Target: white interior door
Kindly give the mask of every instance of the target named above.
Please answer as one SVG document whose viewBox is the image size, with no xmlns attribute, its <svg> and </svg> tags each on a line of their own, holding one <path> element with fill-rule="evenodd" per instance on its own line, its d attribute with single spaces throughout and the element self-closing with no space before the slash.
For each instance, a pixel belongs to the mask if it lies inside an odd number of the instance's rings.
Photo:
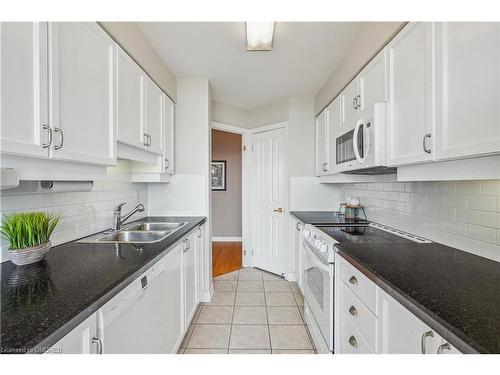
<svg viewBox="0 0 500 375">
<path fill-rule="evenodd" d="M 285 147 L 285 128 L 279 128 L 253 134 L 253 149 L 251 159 L 252 170 L 251 175 L 251 203 L 250 208 L 251 254 L 253 266 L 278 274 L 285 273 Z"/>
</svg>

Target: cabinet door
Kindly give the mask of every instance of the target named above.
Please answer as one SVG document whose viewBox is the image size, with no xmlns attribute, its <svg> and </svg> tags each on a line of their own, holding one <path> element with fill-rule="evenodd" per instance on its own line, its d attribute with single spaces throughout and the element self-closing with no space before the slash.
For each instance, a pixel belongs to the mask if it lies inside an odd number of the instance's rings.
<svg viewBox="0 0 500 375">
<path fill-rule="evenodd" d="M 429 161 L 432 160 L 432 135 L 434 106 L 433 95 L 433 86 L 434 78 L 433 68 L 434 50 L 433 46 L 434 28 L 433 23 L 409 23 L 393 40 L 387 48 L 389 66 L 388 71 L 389 76 L 388 83 L 389 102 L 388 117 L 388 163 L 393 166 Z"/>
<path fill-rule="evenodd" d="M 436 23 L 437 59 L 437 81 L 438 117 L 436 125 L 436 158 L 440 160 L 500 152 L 500 23 L 472 22 Z"/>
<path fill-rule="evenodd" d="M 117 138 L 119 142 L 141 148 L 145 148 L 143 110 L 142 106 L 144 98 L 144 80 L 145 76 L 142 70 L 123 50 L 118 49 L 118 64 L 117 68 L 118 72 L 117 77 L 118 77 L 117 96 L 118 100 L 117 117 L 118 131 Z"/>
<path fill-rule="evenodd" d="M 359 118 L 359 104 L 360 98 L 358 97 L 359 93 L 359 79 L 357 76 L 343 91 L 340 95 L 342 108 L 341 129 L 347 129 L 346 131 L 353 129 L 357 122 Z M 344 130 L 342 134 L 346 132 Z"/>
<path fill-rule="evenodd" d="M 386 70 L 386 50 L 384 49 L 365 67 L 359 75 L 360 105 L 360 115 L 365 121 L 372 120 L 374 116 L 374 105 L 377 103 L 386 102 L 387 98 L 386 81 L 387 81 Z"/>
<path fill-rule="evenodd" d="M 97 314 L 93 314 L 78 326 L 75 328 L 47 351 L 47 354 L 96 354 L 98 347 L 97 343 L 93 343 L 93 338 L 97 337 Z"/>
<path fill-rule="evenodd" d="M 47 23 L 13 22 L 1 22 L 0 27 L 0 81 L 1 85 L 0 98 L 1 152 L 5 153 L 48 158 L 48 150 L 47 145 L 49 141 L 47 90 Z"/>
<path fill-rule="evenodd" d="M 340 135 L 341 129 L 341 115 L 342 117 L 341 108 L 341 98 L 337 97 L 327 108 L 328 113 L 327 118 L 327 147 L 327 158 L 328 174 L 336 173 L 336 138 Z"/>
<path fill-rule="evenodd" d="M 189 325 L 194 314 L 198 303 L 197 289 L 197 274 L 196 239 L 197 232 L 196 231 L 191 234 L 188 237 L 184 242 L 183 255 L 184 274 L 185 308 L 185 318 L 186 326 Z"/>
<path fill-rule="evenodd" d="M 145 132 L 149 137 L 149 144 L 146 150 L 160 154 L 163 150 L 163 106 L 164 94 L 156 84 L 148 77 L 146 77 L 145 84 Z"/>
<path fill-rule="evenodd" d="M 197 289 L 198 302 L 202 301 L 202 295 L 205 291 L 210 289 L 210 287 L 205 285 L 209 277 L 206 273 L 205 269 L 205 265 L 211 264 L 211 260 L 208 260 L 209 255 L 205 250 L 205 225 L 201 225 L 197 231 L 196 245 L 197 269 L 198 276 Z"/>
<path fill-rule="evenodd" d="M 173 102 L 165 94 L 164 96 L 164 151 L 164 172 L 170 174 L 174 174 L 174 155 L 175 133 L 175 106 Z"/>
<path fill-rule="evenodd" d="M 436 353 L 439 345 L 441 341 L 441 337 L 431 330 L 419 319 L 403 306 L 385 293 L 381 291 L 380 296 L 381 319 L 378 320 L 381 324 L 382 340 L 382 353 L 391 354 L 427 354 Z"/>
<path fill-rule="evenodd" d="M 168 299 L 169 303 L 165 316 L 166 328 L 165 338 L 167 342 L 166 344 L 169 349 L 168 353 L 176 353 L 184 335 L 185 331 L 184 316 L 182 274 L 182 261 L 183 249 L 182 244 L 178 244 L 171 252 L 165 256 L 163 264 L 164 264 L 166 275 L 164 279 L 164 296 Z"/>
<path fill-rule="evenodd" d="M 103 165 L 111 165 L 115 164 L 116 136 L 115 123 L 116 119 L 115 108 L 115 63 L 116 45 L 112 40 L 96 23 L 88 22 L 49 23 L 50 75 L 50 120 L 54 135 L 51 151 L 51 157 L 56 159 Z"/>
<path fill-rule="evenodd" d="M 327 127 L 326 128 L 327 120 L 327 112 L 325 108 L 321 113 L 316 119 L 315 132 L 316 130 L 316 175 L 319 176 L 324 175 L 328 170 L 328 165 L 326 151 L 327 153 L 327 147 L 326 149 L 327 141 L 326 133 Z"/>
</svg>

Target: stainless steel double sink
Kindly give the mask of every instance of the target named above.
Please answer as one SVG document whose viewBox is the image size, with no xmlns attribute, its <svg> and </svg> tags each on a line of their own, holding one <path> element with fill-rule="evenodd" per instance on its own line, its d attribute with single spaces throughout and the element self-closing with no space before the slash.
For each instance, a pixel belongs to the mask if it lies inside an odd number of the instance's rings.
<svg viewBox="0 0 500 375">
<path fill-rule="evenodd" d="M 78 241 L 81 243 L 151 243 L 158 242 L 166 238 L 185 226 L 188 222 L 140 222 L 138 223 L 133 223 L 117 231 L 109 232 L 109 231 L 96 234 Z"/>
</svg>

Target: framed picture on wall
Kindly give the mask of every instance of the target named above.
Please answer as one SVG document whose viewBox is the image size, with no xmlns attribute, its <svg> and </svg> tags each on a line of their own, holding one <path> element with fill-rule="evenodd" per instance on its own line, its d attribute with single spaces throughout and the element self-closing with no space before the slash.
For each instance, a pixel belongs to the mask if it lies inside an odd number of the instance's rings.
<svg viewBox="0 0 500 375">
<path fill-rule="evenodd" d="M 226 191 L 226 161 L 218 161 L 214 160 L 211 164 L 211 179 L 212 191 Z"/>
</svg>

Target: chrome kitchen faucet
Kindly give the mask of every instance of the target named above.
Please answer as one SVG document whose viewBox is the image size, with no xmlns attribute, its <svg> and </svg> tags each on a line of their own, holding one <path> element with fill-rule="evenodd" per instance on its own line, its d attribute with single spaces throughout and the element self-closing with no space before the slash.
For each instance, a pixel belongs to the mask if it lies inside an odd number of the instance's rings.
<svg viewBox="0 0 500 375">
<path fill-rule="evenodd" d="M 122 218 L 122 215 L 121 208 L 127 203 L 123 202 L 116 206 L 114 210 L 113 229 L 114 230 L 119 230 L 124 222 L 134 214 L 137 212 L 143 212 L 145 209 L 143 205 L 144 204 L 138 204 L 132 211 L 127 214 Z"/>
</svg>

